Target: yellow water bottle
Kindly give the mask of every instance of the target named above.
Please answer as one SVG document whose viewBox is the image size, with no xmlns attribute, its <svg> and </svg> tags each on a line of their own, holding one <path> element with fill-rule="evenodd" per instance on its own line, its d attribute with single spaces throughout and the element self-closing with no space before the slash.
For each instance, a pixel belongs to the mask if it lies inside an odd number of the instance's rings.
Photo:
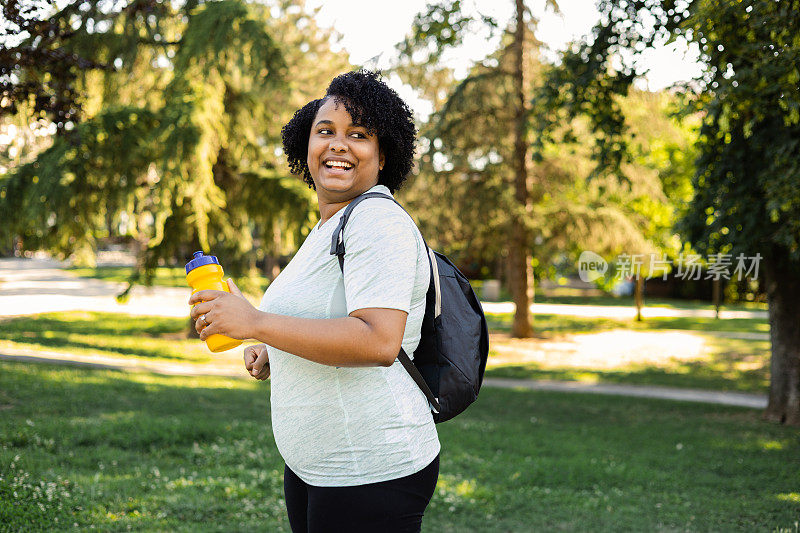
<svg viewBox="0 0 800 533">
<path fill-rule="evenodd" d="M 186 278 L 187 282 L 193 290 L 192 295 L 201 290 L 217 290 L 230 292 L 227 285 L 223 280 L 224 272 L 216 256 L 205 256 L 201 250 L 193 253 L 193 259 L 186 264 Z M 242 341 L 219 334 L 214 334 L 205 339 L 210 352 L 219 352 L 229 350 L 240 345 Z"/>
</svg>

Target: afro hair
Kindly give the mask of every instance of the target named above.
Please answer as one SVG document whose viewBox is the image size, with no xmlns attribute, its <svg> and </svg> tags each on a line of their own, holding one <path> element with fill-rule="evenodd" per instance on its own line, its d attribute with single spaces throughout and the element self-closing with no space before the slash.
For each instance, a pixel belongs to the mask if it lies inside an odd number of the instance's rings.
<svg viewBox="0 0 800 533">
<path fill-rule="evenodd" d="M 379 79 L 380 71 L 368 71 L 363 69 L 342 74 L 332 80 L 323 98 L 312 100 L 298 110 L 281 131 L 284 151 L 292 174 L 302 174 L 303 180 L 314 190 L 315 185 L 307 165 L 308 142 L 313 120 L 324 102 L 333 97 L 337 103 L 342 103 L 355 122 L 363 125 L 370 134 L 377 134 L 379 146 L 385 157 L 385 165 L 378 175 L 378 183 L 385 185 L 393 194 L 406 179 L 413 166 L 416 136 L 416 129 L 410 109 L 396 92 Z"/>
</svg>

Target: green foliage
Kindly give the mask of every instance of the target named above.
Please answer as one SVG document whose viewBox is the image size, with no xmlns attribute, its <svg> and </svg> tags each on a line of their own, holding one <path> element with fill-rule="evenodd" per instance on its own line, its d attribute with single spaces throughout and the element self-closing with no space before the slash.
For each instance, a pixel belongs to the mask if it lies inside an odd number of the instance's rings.
<svg viewBox="0 0 800 533">
<path fill-rule="evenodd" d="M 446 49 L 458 44 L 467 24 L 478 25 L 477 17 L 467 22 L 456 4 L 442 4 L 417 17 L 407 40 L 398 48 L 401 54 L 397 71 L 434 103 L 434 112 L 421 130 L 421 154 L 416 177 L 404 195 L 418 214 L 422 228 L 433 242 L 459 261 L 489 264 L 496 278 L 502 268 L 502 259 L 508 254 L 510 229 L 515 218 L 527 224 L 528 246 L 534 253 L 534 276 L 538 279 L 554 276 L 559 265 L 574 264 L 582 250 L 591 250 L 611 260 L 617 253 L 677 253 L 680 244 L 671 229 L 690 192 L 692 130 L 668 118 L 675 100 L 666 95 L 609 91 L 609 85 L 598 78 L 596 85 L 569 70 L 569 83 L 552 77 L 562 71 L 540 62 L 534 18 L 526 17 L 524 95 L 531 100 L 524 141 L 535 149 L 534 160 L 528 162 L 530 208 L 522 208 L 514 194 L 515 160 L 514 124 L 517 108 L 509 103 L 515 100 L 512 29 L 506 30 L 497 49 L 475 65 L 464 80 L 454 80 L 449 69 L 437 63 Z M 610 87 L 622 91 L 623 80 Z M 451 31 L 445 32 L 445 21 L 450 21 Z M 614 144 L 617 156 L 608 152 Z M 600 153 L 607 159 L 593 160 Z M 598 109 L 600 99 L 606 108 Z"/>
<path fill-rule="evenodd" d="M 4 179 L 0 178 L 0 206 L 14 214 L 0 229 L 4 236 L 20 235 L 30 249 L 47 248 L 66 256 L 81 248 L 94 248 L 98 237 L 105 236 L 96 229 L 103 228 L 107 231 L 129 214 L 145 211 L 156 212 L 162 199 L 152 195 L 136 195 L 147 172 L 151 154 L 150 134 L 159 127 L 159 118 L 147 109 L 129 108 L 112 108 L 78 126 L 67 134 L 57 139 L 54 145 Z"/>
<path fill-rule="evenodd" d="M 548 143 L 571 141 L 576 138 L 572 129 L 561 127 L 579 117 L 587 119 L 593 139 L 593 156 L 596 166 L 592 175 L 615 174 L 622 182 L 629 179 L 620 167 L 630 159 L 625 118 L 618 96 L 627 96 L 630 85 L 640 72 L 636 71 L 630 52 L 643 50 L 663 38 L 687 16 L 686 3 L 679 0 L 598 0 L 597 5 L 601 22 L 595 26 L 589 39 L 574 43 L 560 56 L 558 65 L 548 70 L 547 77 L 534 98 L 534 125 L 538 133 L 535 143 L 537 157 Z"/>
<path fill-rule="evenodd" d="M 797 91 L 800 22 L 794 15 L 800 6 L 797 1 L 754 0 L 746 2 L 687 2 L 648 0 L 604 0 L 598 3 L 602 18 L 589 40 L 576 44 L 564 54 L 561 65 L 551 70 L 541 99 L 545 104 L 539 118 L 542 131 L 553 132 L 563 118 L 586 114 L 599 138 L 595 155 L 600 168 L 618 169 L 630 154 L 616 97 L 625 94 L 637 74 L 633 66 L 638 54 L 660 40 L 682 37 L 699 45 L 704 69 L 702 76 L 682 92 L 690 111 L 703 113 L 693 187 L 696 192 L 677 225 L 685 239 L 703 255 L 718 252 L 750 255 L 776 247 L 785 250 L 795 262 L 800 258 L 800 197 L 797 136 L 800 119 Z M 686 187 L 667 180 L 668 191 L 685 199 Z M 540 144 L 559 138 L 554 133 L 541 137 Z"/>
<path fill-rule="evenodd" d="M 775 250 L 784 250 L 794 264 L 800 262 L 800 125 L 800 96 L 797 90 L 800 68 L 797 58 L 800 53 L 800 19 L 796 16 L 800 3 L 794 0 L 779 2 L 760 0 L 734 4 L 724 3 L 718 6 L 702 2 L 693 3 L 692 14 L 682 29 L 699 45 L 706 68 L 703 77 L 704 96 L 696 101 L 696 106 L 705 110 L 699 145 L 701 156 L 697 163 L 696 187 L 698 191 L 682 223 L 682 229 L 698 249 L 716 252 L 775 255 Z"/>
<path fill-rule="evenodd" d="M 75 85 L 74 105 L 82 109 L 62 131 L 51 148 L 26 165 L 23 160 L 0 179 L 0 208 L 14 212 L 11 223 L 0 227 L 0 242 L 9 242 L 18 234 L 26 249 L 46 248 L 62 256 L 85 257 L 90 265 L 98 242 L 108 237 L 126 239 L 134 244 L 140 261 L 130 281 L 149 283 L 158 264 L 180 264 L 198 248 L 218 255 L 230 275 L 252 274 L 256 260 L 289 254 L 315 223 L 314 194 L 286 169 L 280 149 L 280 129 L 294 110 L 321 91 L 334 75 L 350 68 L 345 59 L 329 50 L 330 31 L 318 29 L 310 15 L 290 1 L 276 0 L 268 5 L 237 0 L 211 2 L 159 3 L 151 10 L 137 2 L 111 10 L 84 9 L 81 2 L 70 3 L 51 17 L 54 25 L 73 17 L 77 29 L 54 44 L 98 63 L 115 65 L 113 69 L 83 70 L 72 64 L 69 74 Z M 36 65 L 20 64 L 15 68 L 34 76 Z"/>
</svg>

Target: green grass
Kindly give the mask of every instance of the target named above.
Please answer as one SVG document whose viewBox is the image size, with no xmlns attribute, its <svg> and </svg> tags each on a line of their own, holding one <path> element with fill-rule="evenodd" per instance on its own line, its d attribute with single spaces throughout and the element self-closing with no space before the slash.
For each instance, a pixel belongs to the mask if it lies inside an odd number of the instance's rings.
<svg viewBox="0 0 800 533">
<path fill-rule="evenodd" d="M 768 341 L 759 341 L 706 337 L 708 353 L 702 359 L 683 361 L 672 359 L 659 364 L 637 364 L 619 365 L 611 369 L 582 368 L 552 364 L 544 365 L 531 362 L 520 364 L 506 364 L 487 367 L 486 376 L 520 379 L 561 380 L 638 385 L 644 385 L 766 394 L 769 388 L 770 370 L 770 345 Z"/>
<path fill-rule="evenodd" d="M 535 314 L 532 318 L 537 338 L 553 341 L 564 335 L 591 333 L 621 329 L 648 332 L 682 330 L 700 334 L 708 352 L 700 359 L 688 361 L 670 360 L 659 365 L 647 364 L 630 364 L 609 369 L 580 368 L 552 363 L 545 365 L 532 362 L 491 366 L 487 370 L 487 376 L 522 379 L 570 380 L 595 382 L 661 386 L 759 393 L 766 393 L 769 383 L 770 342 L 766 340 L 736 339 L 702 334 L 715 331 L 769 334 L 769 323 L 761 319 L 720 319 L 693 317 L 666 317 L 645 319 L 641 321 L 542 314 Z M 496 332 L 510 332 L 512 314 L 485 313 L 490 330 Z"/>
<path fill-rule="evenodd" d="M 579 531 L 792 531 L 800 510 L 797 430 L 760 422 L 758 410 L 655 400 L 484 388 L 477 403 L 454 420 L 437 426 L 443 448 L 438 486 L 424 518 L 423 532 Z M 0 529 L 7 531 L 52 531 L 94 528 L 105 531 L 288 531 L 282 492 L 283 465 L 272 438 L 267 384 L 244 380 L 172 377 L 18 363 L 0 362 Z"/>
<path fill-rule="evenodd" d="M 94 312 L 62 312 L 3 319 L 0 323 L 0 351 L 4 348 L 56 351 L 171 363 L 207 364 L 241 370 L 241 354 L 239 348 L 219 354 L 212 354 L 200 340 L 185 337 L 189 320 L 180 318 L 146 317 Z M 755 392 L 765 392 L 769 378 L 769 341 L 720 338 L 703 335 L 708 351 L 702 359 L 690 361 L 668 361 L 658 365 L 652 364 L 642 365 L 630 364 L 609 369 L 579 368 L 551 363 L 545 365 L 532 363 L 491 366 L 492 349 L 488 376 L 533 379 L 561 379 Z M 716 321 L 712 319 L 649 319 L 645 324 L 607 319 L 593 319 L 555 315 L 536 315 L 535 323 L 540 336 L 556 340 L 561 335 L 598 332 L 628 326 L 641 331 L 656 331 L 680 326 L 691 327 L 701 333 L 707 329 L 737 331 L 763 331 L 766 324 L 747 319 L 735 319 Z M 510 324 L 510 315 L 486 314 L 493 331 L 507 331 Z"/>
<path fill-rule="evenodd" d="M 589 296 L 579 289 L 571 289 L 564 287 L 558 287 L 553 289 L 543 290 L 535 286 L 535 303 L 610 306 L 620 306 L 633 307 L 635 303 L 633 296 L 616 296 L 612 294 L 594 295 Z M 712 303 L 707 301 L 649 297 L 645 295 L 644 302 L 645 306 L 654 307 L 663 307 L 681 309 L 714 309 Z M 740 302 L 735 304 L 727 304 L 721 307 L 725 310 L 767 310 L 767 304 L 763 302 Z M 483 280 L 469 280 L 479 298 L 482 292 Z M 512 301 L 512 296 L 508 289 L 503 286 L 500 291 L 500 301 Z"/>
<path fill-rule="evenodd" d="M 80 354 L 97 354 L 120 357 L 133 357 L 164 361 L 196 363 L 209 363 L 217 356 L 208 351 L 200 340 L 187 338 L 188 318 L 148 317 L 109 313 L 73 311 L 8 318 L 0 321 L 0 348 L 5 346 L 64 351 Z"/>
<path fill-rule="evenodd" d="M 570 295 L 548 295 L 536 293 L 535 303 L 610 306 L 635 306 L 633 296 L 624 296 L 616 297 L 612 295 L 594 296 Z M 104 266 L 102 267 L 71 267 L 67 270 L 79 276 L 114 282 L 128 282 L 134 271 L 134 267 L 126 266 Z M 162 267 L 156 268 L 153 286 L 186 287 L 184 267 Z M 679 309 L 715 309 L 711 303 L 697 300 L 682 300 L 663 298 L 645 298 L 645 305 L 649 307 L 663 307 Z M 257 276 L 251 279 L 237 279 L 237 286 L 259 296 L 265 291 L 269 283 L 265 277 Z M 766 303 L 743 302 L 722 306 L 723 310 L 767 310 Z M 480 297 L 483 280 L 471 280 L 470 282 L 476 293 Z M 504 286 L 500 292 L 501 301 L 512 301 L 511 295 Z"/>
<path fill-rule="evenodd" d="M 769 333 L 769 325 L 767 319 L 719 319 L 700 317 L 662 317 L 644 318 L 640 323 L 633 319 L 620 319 L 547 314 L 531 314 L 531 319 L 537 336 L 548 338 L 558 334 L 594 332 L 620 328 L 644 331 L 676 329 L 698 331 L 754 332 Z M 513 319 L 513 313 L 497 313 L 485 312 L 489 330 L 509 333 Z"/>
</svg>

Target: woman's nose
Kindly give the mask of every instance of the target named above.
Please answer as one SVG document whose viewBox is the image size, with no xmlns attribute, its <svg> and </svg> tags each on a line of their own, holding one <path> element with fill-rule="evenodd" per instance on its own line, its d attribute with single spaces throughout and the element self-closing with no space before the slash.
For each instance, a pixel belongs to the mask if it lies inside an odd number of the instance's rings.
<svg viewBox="0 0 800 533">
<path fill-rule="evenodd" d="M 335 152 L 339 152 L 346 151 L 347 147 L 343 140 L 338 137 L 331 139 L 329 146 L 330 149 Z"/>
</svg>

